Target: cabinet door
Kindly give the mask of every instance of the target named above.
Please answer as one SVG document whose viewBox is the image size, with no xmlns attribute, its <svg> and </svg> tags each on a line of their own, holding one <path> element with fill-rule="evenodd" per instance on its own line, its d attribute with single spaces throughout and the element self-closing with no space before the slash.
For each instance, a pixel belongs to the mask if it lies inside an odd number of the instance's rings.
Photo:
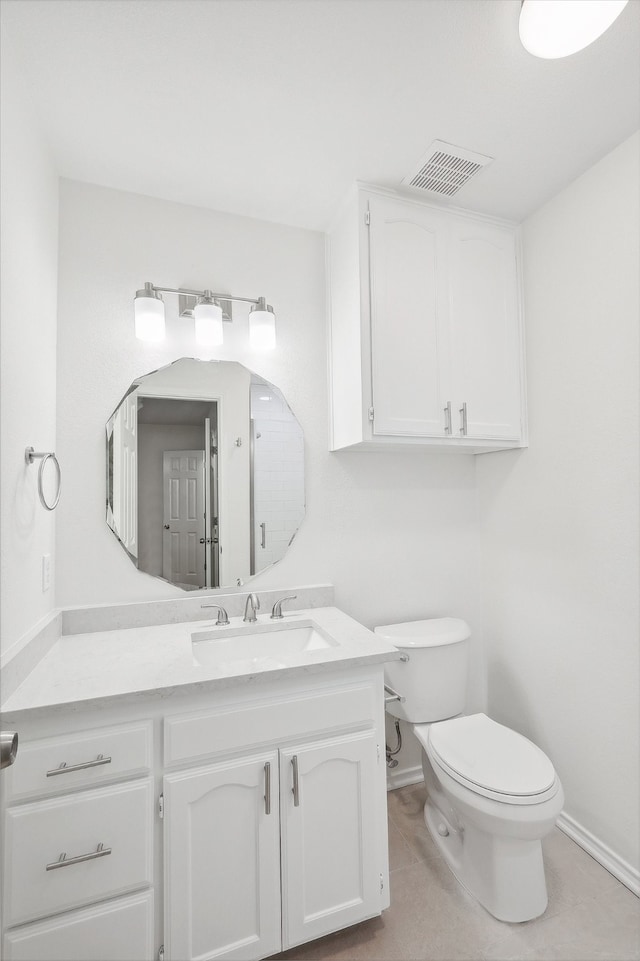
<svg viewBox="0 0 640 961">
<path fill-rule="evenodd" d="M 446 284 L 446 221 L 441 213 L 427 207 L 372 195 L 369 201 L 370 223 L 369 230 L 370 258 L 372 393 L 374 412 L 373 435 L 444 437 L 449 370 L 446 317 L 447 307 Z"/>
<path fill-rule="evenodd" d="M 490 439 L 518 439 L 521 435 L 521 342 L 515 240 L 513 230 L 476 222 L 459 220 L 452 225 L 450 253 L 450 305 L 451 347 L 453 362 L 454 436 L 462 436 L 463 420 L 462 407 L 466 404 L 466 434 L 470 437 Z"/>
<path fill-rule="evenodd" d="M 165 943 L 168 961 L 205 961 L 212 958 L 241 958 L 245 961 L 266 957 L 280 950 L 280 891 L 278 761 L 277 752 L 269 752 L 164 777 L 165 815 Z"/>
<path fill-rule="evenodd" d="M 380 913 L 380 871 L 377 863 L 376 778 L 377 751 L 374 732 L 366 732 L 315 743 L 297 746 L 281 751 L 282 886 L 283 920 L 283 950 Z"/>
</svg>

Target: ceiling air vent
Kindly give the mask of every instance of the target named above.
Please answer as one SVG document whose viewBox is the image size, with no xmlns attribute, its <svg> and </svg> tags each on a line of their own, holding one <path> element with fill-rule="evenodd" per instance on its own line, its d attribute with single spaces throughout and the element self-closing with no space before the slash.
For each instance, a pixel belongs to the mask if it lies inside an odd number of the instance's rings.
<svg viewBox="0 0 640 961">
<path fill-rule="evenodd" d="M 414 190 L 452 197 L 473 177 L 494 159 L 441 141 L 433 141 L 426 155 L 421 160 L 417 169 L 402 180 L 401 185 Z"/>
</svg>

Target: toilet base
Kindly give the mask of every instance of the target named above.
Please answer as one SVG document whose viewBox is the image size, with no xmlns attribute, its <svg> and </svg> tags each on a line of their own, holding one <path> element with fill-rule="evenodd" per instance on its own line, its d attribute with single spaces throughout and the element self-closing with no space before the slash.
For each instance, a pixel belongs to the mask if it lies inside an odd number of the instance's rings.
<svg viewBox="0 0 640 961">
<path fill-rule="evenodd" d="M 458 881 L 490 914 L 499 920 L 509 922 L 524 922 L 540 916 L 546 909 L 548 901 L 540 840 L 529 840 L 490 835 L 469 823 L 454 828 L 428 796 L 424 811 L 424 820 L 430 834 L 443 858 Z"/>
</svg>

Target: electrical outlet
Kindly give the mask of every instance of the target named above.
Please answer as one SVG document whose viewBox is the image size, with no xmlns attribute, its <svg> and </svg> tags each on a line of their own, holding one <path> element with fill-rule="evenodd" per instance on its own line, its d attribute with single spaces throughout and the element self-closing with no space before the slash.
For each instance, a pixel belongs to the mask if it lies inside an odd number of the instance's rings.
<svg viewBox="0 0 640 961">
<path fill-rule="evenodd" d="M 46 554 L 42 556 L 42 591 L 45 592 L 50 589 L 51 581 L 51 554 Z"/>
</svg>

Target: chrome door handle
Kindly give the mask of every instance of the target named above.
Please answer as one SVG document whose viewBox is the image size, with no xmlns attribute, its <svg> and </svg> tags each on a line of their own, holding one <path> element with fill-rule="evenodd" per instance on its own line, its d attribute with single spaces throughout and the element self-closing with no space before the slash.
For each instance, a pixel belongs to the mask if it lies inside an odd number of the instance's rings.
<svg viewBox="0 0 640 961">
<path fill-rule="evenodd" d="M 95 852 L 69 858 L 67 858 L 66 853 L 62 853 L 57 861 L 46 865 L 46 871 L 49 871 L 103 857 L 111 854 L 113 849 L 104 847 L 103 843 L 99 843 Z"/>
<path fill-rule="evenodd" d="M 260 525 L 261 531 L 261 548 L 265 549 L 266 545 L 266 523 L 262 522 Z"/>
<path fill-rule="evenodd" d="M 16 758 L 18 747 L 18 733 L 9 731 L 9 732 L 2 731 L 0 734 L 0 769 L 7 767 L 13 764 Z"/>
<path fill-rule="evenodd" d="M 292 789 L 294 806 L 299 806 L 300 802 L 299 791 L 298 757 L 294 755 L 291 761 L 293 772 L 293 785 Z"/>
<path fill-rule="evenodd" d="M 265 804 L 265 814 L 268 815 L 271 813 L 271 767 L 270 762 L 266 762 L 264 766 L 265 792 L 264 798 Z"/>
<path fill-rule="evenodd" d="M 66 762 L 62 762 L 58 768 L 46 772 L 46 777 L 50 777 L 94 767 L 108 764 L 112 761 L 111 757 L 105 757 L 101 754 L 94 760 L 67 766 Z"/>
<path fill-rule="evenodd" d="M 451 401 L 448 401 L 446 406 L 443 408 L 445 417 L 445 426 L 444 428 L 445 434 L 451 435 L 452 431 L 452 418 Z"/>
<path fill-rule="evenodd" d="M 463 436 L 467 436 L 467 403 L 463 401 L 463 404 L 459 411 L 461 418 L 460 434 Z"/>
</svg>

